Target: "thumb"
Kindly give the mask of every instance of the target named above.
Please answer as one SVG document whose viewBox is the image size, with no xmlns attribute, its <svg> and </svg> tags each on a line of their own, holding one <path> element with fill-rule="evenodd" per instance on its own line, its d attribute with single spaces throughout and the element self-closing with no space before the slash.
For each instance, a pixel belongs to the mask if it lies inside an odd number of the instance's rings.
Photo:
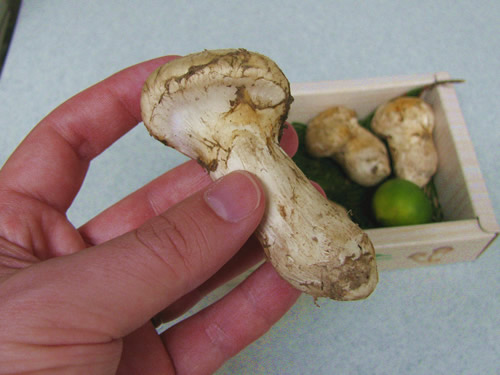
<svg viewBox="0 0 500 375">
<path fill-rule="evenodd" d="M 24 304 L 31 302 L 37 306 L 36 314 L 20 321 L 29 321 L 36 326 L 36 321 L 42 321 L 45 326 L 52 321 L 55 326 L 76 328 L 80 332 L 93 333 L 89 340 L 107 340 L 125 336 L 145 323 L 156 313 L 205 281 L 236 253 L 258 226 L 265 209 L 263 190 L 256 177 L 246 172 L 233 172 L 173 207 L 163 214 L 150 220 L 136 230 L 97 246 L 66 256 L 52 259 L 24 270 L 17 275 L 17 286 L 11 284 L 11 291 L 23 290 L 21 298 Z M 63 336 L 66 330 L 58 330 Z M 25 285 L 19 285 L 23 280 L 23 272 Z M 39 301 L 51 301 L 44 304 Z"/>
</svg>

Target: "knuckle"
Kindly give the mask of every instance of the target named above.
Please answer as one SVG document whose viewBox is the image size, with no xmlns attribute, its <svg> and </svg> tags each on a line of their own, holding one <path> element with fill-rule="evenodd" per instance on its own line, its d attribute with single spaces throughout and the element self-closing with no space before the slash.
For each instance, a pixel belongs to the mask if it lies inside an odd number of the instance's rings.
<svg viewBox="0 0 500 375">
<path fill-rule="evenodd" d="M 212 347 L 216 349 L 221 354 L 223 358 L 230 358 L 236 354 L 238 350 L 239 345 L 235 341 L 234 337 L 230 333 L 225 330 L 223 325 L 215 321 L 213 321 L 205 327 L 204 332 L 210 343 Z"/>
<path fill-rule="evenodd" d="M 237 320 L 219 319 L 214 319 L 208 322 L 204 328 L 204 333 L 212 347 L 220 353 L 222 358 L 231 358 L 246 345 L 255 340 L 267 331 L 276 322 L 268 316 L 269 314 L 261 300 L 255 290 L 243 283 L 238 286 L 234 291 L 233 298 L 235 305 L 232 313 L 233 317 L 244 316 L 249 326 L 242 330 Z"/>
<path fill-rule="evenodd" d="M 135 230 L 135 236 L 142 248 L 155 257 L 172 273 L 179 278 L 186 279 L 186 277 L 190 277 L 195 267 L 195 263 L 203 252 L 205 243 L 201 243 L 196 239 L 200 237 L 199 230 L 193 230 L 192 220 L 186 215 L 174 221 L 166 214 L 162 214 Z"/>
<path fill-rule="evenodd" d="M 241 294 L 242 301 L 242 305 L 245 305 L 247 311 L 249 316 L 251 316 L 256 326 L 263 327 L 262 329 L 266 330 L 274 324 L 273 320 L 269 318 L 269 311 L 266 311 L 266 304 L 262 302 L 255 290 L 250 286 L 246 284 L 242 284 L 239 290 Z"/>
</svg>

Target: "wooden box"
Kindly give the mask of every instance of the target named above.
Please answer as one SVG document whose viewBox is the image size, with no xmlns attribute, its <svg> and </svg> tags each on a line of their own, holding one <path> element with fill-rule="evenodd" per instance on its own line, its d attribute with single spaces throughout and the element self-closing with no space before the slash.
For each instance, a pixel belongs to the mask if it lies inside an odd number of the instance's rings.
<svg viewBox="0 0 500 375">
<path fill-rule="evenodd" d="M 443 222 L 421 225 L 371 229 L 366 230 L 374 245 L 377 255 L 379 270 L 411 267 L 473 260 L 479 256 L 497 236 L 500 230 L 495 218 L 485 185 L 457 98 L 453 84 L 443 84 L 425 92 L 423 98 L 434 108 L 436 119 L 434 137 L 439 156 L 439 167 L 434 179 L 444 218 Z M 343 81 L 297 83 L 290 85 L 294 99 L 287 121 L 306 123 L 318 113 L 333 105 L 344 105 L 357 111 L 359 119 L 365 117 L 379 105 L 412 89 L 450 78 L 448 73 Z"/>
</svg>

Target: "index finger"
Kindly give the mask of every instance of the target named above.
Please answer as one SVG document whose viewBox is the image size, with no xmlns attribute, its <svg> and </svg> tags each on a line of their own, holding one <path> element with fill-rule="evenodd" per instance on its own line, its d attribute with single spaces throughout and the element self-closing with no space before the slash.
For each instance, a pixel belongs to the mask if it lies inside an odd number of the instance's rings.
<svg viewBox="0 0 500 375">
<path fill-rule="evenodd" d="M 93 159 L 134 126 L 141 121 L 140 108 L 140 97 L 143 84 L 148 75 L 159 66 L 175 58 L 175 56 L 167 56 L 141 63 L 121 71 L 80 93 L 62 104 L 41 121 L 18 147 L 0 171 L 0 189 L 13 191 L 24 194 L 44 202 L 62 212 L 66 211 L 77 193 L 82 183 L 90 162 Z"/>
</svg>

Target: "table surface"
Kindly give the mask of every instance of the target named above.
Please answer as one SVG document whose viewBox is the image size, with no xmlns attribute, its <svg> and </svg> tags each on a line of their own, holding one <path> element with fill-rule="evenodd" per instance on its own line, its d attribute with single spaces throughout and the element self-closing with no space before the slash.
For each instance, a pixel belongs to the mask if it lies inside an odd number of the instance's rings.
<svg viewBox="0 0 500 375">
<path fill-rule="evenodd" d="M 499 131 L 500 108 L 498 98 L 500 58 L 500 1 L 457 2 L 452 0 L 344 2 L 268 1 L 127 1 L 27 0 L 23 3 L 0 83 L 0 166 L 30 129 L 62 101 L 118 70 L 141 61 L 166 54 L 185 54 L 211 48 L 242 47 L 263 53 L 275 60 L 292 82 L 351 79 L 448 71 L 454 77 L 466 79 L 466 83 L 455 87 L 497 218 L 500 212 Z M 219 370 L 220 374 L 498 374 L 500 370 L 500 241 L 496 242 L 475 262 L 382 272 L 377 290 L 368 300 L 350 303 L 322 302 L 318 309 L 306 295 L 263 337 L 240 353 Z M 140 126 L 124 136 L 94 162 L 80 193 L 68 214 L 75 225 L 80 225 L 103 209 L 185 159 L 154 142 Z"/>
</svg>

